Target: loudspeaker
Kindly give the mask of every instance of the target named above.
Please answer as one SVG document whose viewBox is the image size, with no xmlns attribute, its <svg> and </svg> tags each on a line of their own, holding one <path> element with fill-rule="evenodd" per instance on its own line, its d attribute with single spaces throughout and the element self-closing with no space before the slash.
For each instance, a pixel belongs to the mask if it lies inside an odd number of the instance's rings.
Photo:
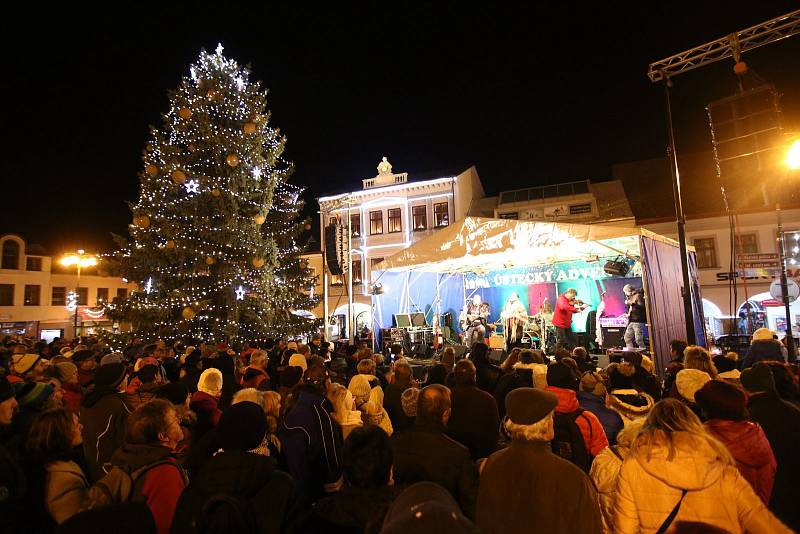
<svg viewBox="0 0 800 534">
<path fill-rule="evenodd" d="M 621 347 L 625 346 L 624 335 L 626 327 L 601 327 L 602 331 L 603 347 L 607 349 L 617 347 Z"/>
<path fill-rule="evenodd" d="M 505 349 L 496 349 L 491 350 L 488 356 L 489 361 L 496 364 L 499 364 L 503 362 L 507 356 Z"/>
<path fill-rule="evenodd" d="M 332 275 L 343 275 L 344 273 L 342 266 L 339 261 L 339 256 L 337 250 L 337 229 L 335 224 L 329 224 L 325 229 L 325 257 L 328 269 Z"/>
<path fill-rule="evenodd" d="M 603 268 L 604 272 L 609 275 L 614 276 L 618 276 L 623 277 L 627 275 L 629 271 L 629 267 L 627 263 L 623 260 L 610 260 L 605 263 Z"/>
</svg>

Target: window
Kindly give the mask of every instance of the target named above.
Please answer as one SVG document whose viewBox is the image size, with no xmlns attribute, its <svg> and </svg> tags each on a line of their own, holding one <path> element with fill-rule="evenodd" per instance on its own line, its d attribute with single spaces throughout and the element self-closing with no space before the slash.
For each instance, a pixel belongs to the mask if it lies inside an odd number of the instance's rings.
<svg viewBox="0 0 800 534">
<path fill-rule="evenodd" d="M 714 268 L 719 266 L 717 262 L 715 240 L 715 238 L 698 238 L 693 240 L 693 244 L 696 250 L 698 268 Z"/>
<path fill-rule="evenodd" d="M 401 208 L 388 209 L 388 233 L 395 233 L 402 232 L 402 227 Z"/>
<path fill-rule="evenodd" d="M 51 306 L 66 306 L 66 287 L 52 287 L 51 298 Z"/>
<path fill-rule="evenodd" d="M 0 306 L 14 306 L 14 284 L 0 284 Z"/>
<path fill-rule="evenodd" d="M 42 262 L 41 258 L 35 257 L 26 257 L 26 271 L 42 271 Z"/>
<path fill-rule="evenodd" d="M 362 284 L 362 277 L 361 260 L 352 260 L 352 272 L 353 284 Z"/>
<path fill-rule="evenodd" d="M 344 277 L 343 275 L 331 274 L 330 281 L 330 285 L 333 286 L 340 286 L 344 285 Z"/>
<path fill-rule="evenodd" d="M 747 234 L 741 234 L 739 243 L 737 241 L 737 246 L 741 244 L 739 252 L 742 253 L 758 253 L 758 248 L 757 235 L 754 233 Z"/>
<path fill-rule="evenodd" d="M 377 235 L 383 233 L 383 226 L 382 211 L 371 211 L 369 215 L 370 221 L 370 235 Z"/>
<path fill-rule="evenodd" d="M 506 213 L 502 213 L 498 214 L 498 215 L 500 219 L 504 219 L 515 220 L 519 218 L 518 212 L 508 212 Z"/>
<path fill-rule="evenodd" d="M 98 288 L 97 291 L 96 301 L 97 305 L 108 302 L 109 292 L 109 288 Z"/>
<path fill-rule="evenodd" d="M 371 258 L 370 261 L 370 267 L 373 268 L 384 260 L 385 259 L 381 257 L 379 258 Z"/>
<path fill-rule="evenodd" d="M 423 231 L 427 229 L 427 220 L 426 205 L 421 205 L 412 207 L 413 229 L 415 231 Z"/>
<path fill-rule="evenodd" d="M 570 215 L 584 214 L 592 212 L 592 203 L 586 203 L 584 204 L 569 205 L 569 211 Z"/>
<path fill-rule="evenodd" d="M 40 306 L 40 285 L 25 285 L 24 298 L 24 306 Z"/>
<path fill-rule="evenodd" d="M 117 288 L 116 295 L 116 297 L 123 299 L 127 298 L 127 288 Z"/>
<path fill-rule="evenodd" d="M 9 239 L 4 242 L 2 249 L 2 262 L 1 267 L 4 269 L 19 269 L 19 244 L 12 239 Z"/>
<path fill-rule="evenodd" d="M 434 204 L 434 227 L 441 227 L 448 226 L 449 222 L 448 202 L 438 203 Z"/>
<path fill-rule="evenodd" d="M 80 287 L 77 291 L 78 295 L 78 299 L 77 306 L 88 306 L 88 288 L 84 287 Z"/>
<path fill-rule="evenodd" d="M 356 238 L 361 236 L 361 231 L 360 214 L 354 214 L 350 216 L 351 232 L 351 236 Z"/>
</svg>

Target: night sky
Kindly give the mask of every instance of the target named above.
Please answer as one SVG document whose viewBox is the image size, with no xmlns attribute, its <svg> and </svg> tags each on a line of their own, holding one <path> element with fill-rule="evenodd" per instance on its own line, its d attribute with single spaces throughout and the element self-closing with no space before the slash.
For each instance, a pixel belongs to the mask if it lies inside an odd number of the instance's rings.
<svg viewBox="0 0 800 534">
<path fill-rule="evenodd" d="M 613 163 L 663 156 L 666 139 L 662 88 L 645 77 L 648 63 L 798 8 L 795 1 L 753 2 L 686 2 L 640 3 L 602 2 L 586 8 L 566 2 L 526 9 L 467 9 L 455 2 L 436 7 L 398 3 L 357 6 L 342 2 L 331 8 L 270 7 L 255 11 L 218 3 L 211 9 L 144 8 L 142 3 L 118 12 L 94 11 L 87 17 L 73 10 L 4 17 L 1 24 L 7 46 L 0 88 L 3 98 L 4 156 L 0 165 L 4 197 L 0 232 L 15 232 L 55 253 L 76 248 L 105 252 L 111 248 L 110 231 L 125 234 L 130 215 L 124 202 L 136 200 L 142 151 L 150 124 L 160 125 L 160 114 L 167 109 L 167 90 L 175 88 L 202 47 L 212 51 L 220 41 L 227 56 L 252 66 L 251 79 L 261 79 L 268 88 L 272 123 L 288 137 L 286 156 L 297 165 L 293 181 L 308 188 L 309 213 L 315 213 L 314 197 L 360 188 L 362 178 L 374 176 L 381 156 L 388 156 L 396 172 L 443 173 L 476 164 L 488 194 L 530 185 L 586 179 L 609 180 Z M 680 76 L 675 80 L 674 103 L 679 152 L 711 150 L 705 104 L 736 91 L 731 59 Z M 781 90 L 787 126 L 800 132 L 800 35 L 744 55 L 752 70 Z"/>
</svg>

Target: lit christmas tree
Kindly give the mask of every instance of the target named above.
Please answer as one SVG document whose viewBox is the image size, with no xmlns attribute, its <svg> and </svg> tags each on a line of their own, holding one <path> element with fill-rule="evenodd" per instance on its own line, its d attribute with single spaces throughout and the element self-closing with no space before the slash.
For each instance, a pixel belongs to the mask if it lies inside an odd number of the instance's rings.
<svg viewBox="0 0 800 534">
<path fill-rule="evenodd" d="M 315 305 L 301 290 L 313 284 L 313 277 L 301 264 L 295 240 L 304 223 L 297 220 L 301 206 L 298 189 L 286 182 L 293 166 L 281 158 L 286 138 L 270 125 L 265 93 L 258 82 L 249 82 L 249 71 L 223 56 L 221 44 L 213 55 L 203 51 L 178 89 L 170 94 L 170 105 L 160 129 L 152 129 L 152 138 L 144 150 L 139 202 L 130 205 L 133 215 L 129 240 L 115 236 L 120 247 L 111 260 L 119 275 L 138 283 L 141 289 L 109 305 L 108 313 L 114 320 L 132 323 L 136 336 L 144 339 L 190 337 L 208 341 L 242 342 L 262 340 L 273 335 L 309 332 L 314 325 L 290 312 Z"/>
</svg>

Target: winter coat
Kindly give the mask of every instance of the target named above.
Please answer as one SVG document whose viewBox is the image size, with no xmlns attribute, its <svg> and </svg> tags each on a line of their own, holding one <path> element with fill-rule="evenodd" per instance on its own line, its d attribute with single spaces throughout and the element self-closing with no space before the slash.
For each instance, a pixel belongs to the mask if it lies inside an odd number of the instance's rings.
<svg viewBox="0 0 800 534">
<path fill-rule="evenodd" d="M 27 511 L 25 505 L 26 483 L 26 477 L 13 446 L 8 443 L 10 436 L 2 431 L 4 427 L 0 427 L 0 493 L 3 497 L 0 501 L 0 532 L 8 533 L 24 532 L 28 524 Z"/>
<path fill-rule="evenodd" d="M 467 447 L 470 451 L 472 459 L 486 458 L 496 450 L 499 436 L 500 421 L 496 401 L 491 395 L 473 385 L 463 384 L 457 384 L 451 391 L 451 414 L 447 424 L 447 435 Z"/>
<path fill-rule="evenodd" d="M 45 482 L 45 496 L 46 510 L 55 521 L 59 524 L 87 508 L 90 502 L 89 492 L 89 484 L 86 476 L 78 464 L 73 461 L 54 461 L 45 466 L 46 477 Z"/>
<path fill-rule="evenodd" d="M 211 429 L 216 427 L 218 423 L 222 413 L 218 406 L 219 400 L 213 396 L 201 391 L 197 391 L 191 396 L 190 403 L 190 408 L 197 416 L 197 422 L 195 426 L 195 433 L 193 438 L 196 442 Z"/>
<path fill-rule="evenodd" d="M 613 522 L 613 506 L 616 495 L 618 476 L 624 460 L 629 455 L 629 448 L 616 445 L 612 445 L 605 449 L 593 460 L 589 475 L 594 484 L 599 496 L 604 531 L 609 533 L 613 532 L 612 528 Z"/>
<path fill-rule="evenodd" d="M 533 369 L 521 366 L 523 365 L 517 365 L 511 373 L 501 376 L 495 389 L 494 394 L 499 416 L 501 419 L 506 416 L 505 403 L 505 399 L 508 393 L 518 388 L 525 387 L 534 387 Z"/>
<path fill-rule="evenodd" d="M 785 360 L 782 350 L 782 344 L 778 341 L 773 339 L 771 340 L 757 340 L 752 342 L 745 358 L 741 363 L 741 368 L 744 369 L 751 367 L 761 361 L 777 361 L 784 362 Z"/>
<path fill-rule="evenodd" d="M 713 419 L 704 424 L 708 431 L 723 443 L 732 455 L 741 474 L 748 481 L 765 505 L 769 505 L 777 465 L 772 449 L 762 429 L 758 424 L 747 421 L 736 421 Z"/>
<path fill-rule="evenodd" d="M 286 415 L 280 430 L 279 435 L 289 472 L 297 483 L 297 492 L 300 506 L 308 505 L 326 493 L 336 491 L 340 488 L 342 481 L 341 450 L 343 442 L 341 429 L 338 423 L 330 416 L 331 406 L 328 400 L 318 393 L 309 389 L 300 389 L 292 408 Z"/>
<path fill-rule="evenodd" d="M 669 447 L 655 445 L 647 451 L 638 450 L 625 460 L 620 472 L 614 509 L 614 532 L 621 534 L 645 532 L 656 532 L 680 500 L 683 490 L 688 490 L 673 523 L 684 521 L 704 522 L 732 533 L 775 534 L 792 532 L 767 509 L 746 480 L 735 467 L 724 463 L 706 440 L 679 431 L 671 435 L 675 450 L 670 460 Z"/>
<path fill-rule="evenodd" d="M 395 432 L 400 431 L 413 425 L 413 420 L 403 413 L 401 398 L 403 392 L 407 389 L 413 387 L 410 382 L 398 383 L 396 382 L 389 384 L 385 391 L 384 400 L 384 407 L 388 414 Z"/>
<path fill-rule="evenodd" d="M 606 396 L 606 406 L 620 415 L 625 425 L 635 420 L 641 419 L 646 417 L 654 405 L 653 399 L 645 393 L 641 393 L 633 389 L 618 389 L 613 391 Z"/>
<path fill-rule="evenodd" d="M 608 441 L 609 445 L 615 445 L 617 440 L 617 434 L 624 428 L 624 423 L 620 415 L 615 411 L 606 407 L 604 398 L 585 391 L 578 391 L 576 395 L 581 408 L 594 414 L 602 425 Z"/>
<path fill-rule="evenodd" d="M 115 450 L 123 444 L 126 430 L 127 417 L 133 410 L 127 405 L 125 393 L 111 393 L 96 400 L 91 396 L 86 397 L 78 419 L 83 426 L 82 434 L 85 460 L 89 469 L 88 475 L 91 482 L 97 482 L 105 473 L 103 467 L 111 458 Z"/>
<path fill-rule="evenodd" d="M 61 386 L 64 405 L 71 413 L 79 414 L 84 397 L 82 389 L 78 383 L 65 383 Z"/>
<path fill-rule="evenodd" d="M 171 530 L 172 534 L 192 533 L 204 506 L 214 495 L 224 495 L 248 504 L 248 511 L 253 514 L 258 532 L 280 532 L 285 528 L 287 512 L 294 496 L 294 482 L 289 475 L 278 470 L 274 459 L 249 452 L 232 451 L 222 452 L 207 460 L 180 497 L 177 504 Z"/>
<path fill-rule="evenodd" d="M 596 456 L 604 449 L 608 446 L 608 440 L 605 434 L 603 427 L 597 417 L 591 411 L 585 411 L 574 420 L 582 434 L 587 453 L 591 456 Z M 556 413 L 566 414 L 574 412 L 580 408 L 575 391 L 549 386 L 545 389 L 558 397 L 558 404 L 555 409 Z"/>
<path fill-rule="evenodd" d="M 553 454 L 548 442 L 528 442 L 514 440 L 508 447 L 493 454 L 489 457 L 482 471 L 478 499 L 476 524 L 487 534 L 545 533 L 552 534 L 594 534 L 602 532 L 602 524 L 597 495 L 587 475 L 571 463 Z"/>
<path fill-rule="evenodd" d="M 432 425 L 418 419 L 414 426 L 392 435 L 391 442 L 394 459 L 394 479 L 398 485 L 415 483 L 421 481 L 432 481 L 447 489 L 459 504 L 463 512 L 470 518 L 474 518 L 479 481 L 477 469 L 471 458 L 469 449 L 447 436 L 443 424 Z"/>
<path fill-rule="evenodd" d="M 777 463 L 777 469 L 770 502 L 770 509 L 783 521 L 793 529 L 800 531 L 800 508 L 797 503 L 800 502 L 800 486 L 797 482 L 797 475 L 800 471 L 800 410 L 791 404 L 779 398 L 775 391 L 750 394 L 748 401 L 748 410 L 752 421 L 760 425 L 768 439 Z"/>
<path fill-rule="evenodd" d="M 160 445 L 142 445 L 125 443 L 120 449 L 115 452 L 111 460 L 112 464 L 129 473 L 150 465 L 159 464 L 146 471 L 141 478 L 136 481 L 133 500 L 146 503 L 152 514 L 156 524 L 158 534 L 167 534 L 170 529 L 178 500 L 187 485 L 188 480 L 184 471 L 173 457 L 169 449 Z"/>
<path fill-rule="evenodd" d="M 368 530 L 376 532 L 380 529 L 383 519 L 397 492 L 395 486 L 383 486 L 376 488 L 363 488 L 345 487 L 339 492 L 316 502 L 311 508 L 310 515 L 296 530 L 300 532 L 335 534 L 360 534 Z"/>
<path fill-rule="evenodd" d="M 490 394 L 494 392 L 497 383 L 502 373 L 498 367 L 487 360 L 482 359 L 474 362 L 476 369 L 476 384 L 478 388 Z"/>
</svg>

